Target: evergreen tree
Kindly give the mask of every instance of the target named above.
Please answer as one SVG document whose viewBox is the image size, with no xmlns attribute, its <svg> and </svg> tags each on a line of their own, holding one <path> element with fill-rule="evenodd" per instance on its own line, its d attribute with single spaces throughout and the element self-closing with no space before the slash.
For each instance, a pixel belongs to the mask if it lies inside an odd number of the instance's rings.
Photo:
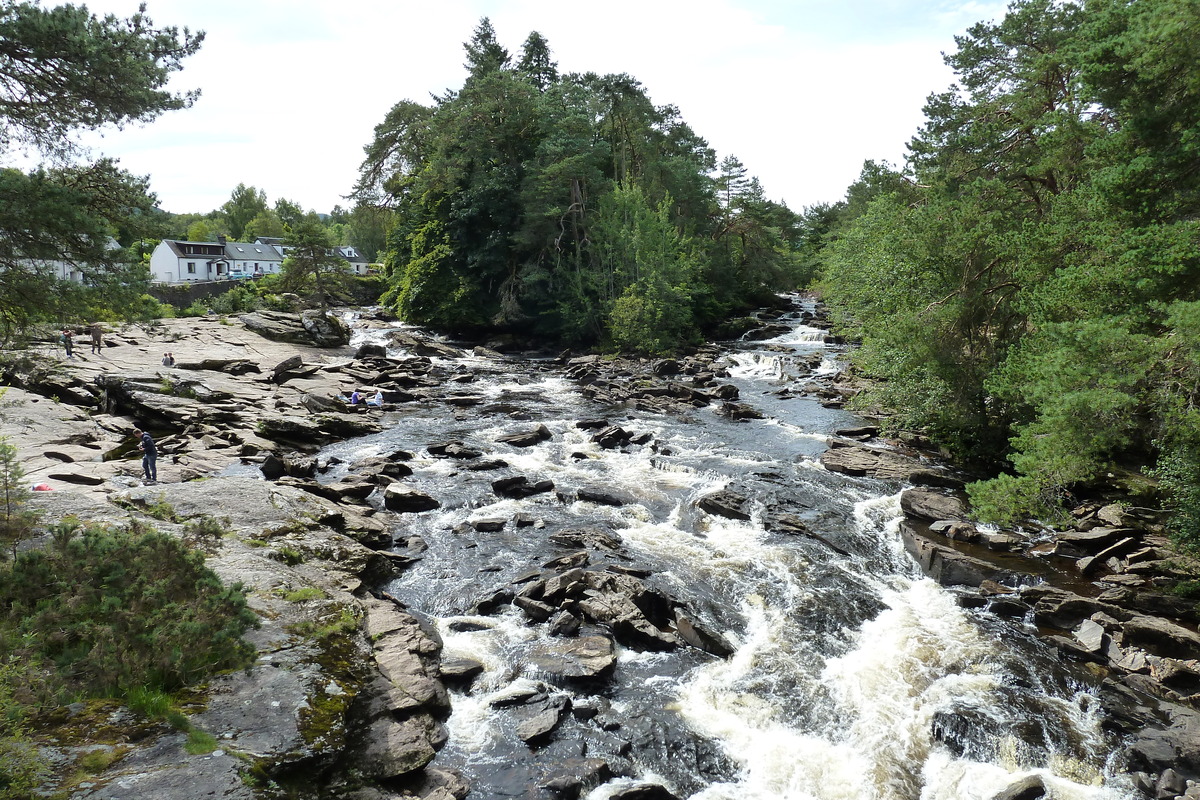
<svg viewBox="0 0 1200 800">
<path fill-rule="evenodd" d="M 144 182 L 107 161 L 68 166 L 67 158 L 77 152 L 75 132 L 150 120 L 165 111 L 190 106 L 198 93 L 175 94 L 165 88 L 171 73 L 180 69 L 182 60 L 198 50 L 204 35 L 158 27 L 141 11 L 126 19 L 92 16 L 84 6 L 65 5 L 47 9 L 30 2 L 0 2 L 0 157 L 19 147 L 41 154 L 48 164 L 28 173 L 0 165 L 0 338 L 7 340 L 33 321 L 82 315 L 90 305 L 105 304 L 118 312 L 127 311 L 148 277 L 142 265 L 122 250 L 110 247 L 110 237 L 118 233 L 131 243 L 154 228 L 153 201 Z M 54 262 L 62 262 L 84 275 L 83 285 L 62 282 L 55 277 Z"/>
</svg>

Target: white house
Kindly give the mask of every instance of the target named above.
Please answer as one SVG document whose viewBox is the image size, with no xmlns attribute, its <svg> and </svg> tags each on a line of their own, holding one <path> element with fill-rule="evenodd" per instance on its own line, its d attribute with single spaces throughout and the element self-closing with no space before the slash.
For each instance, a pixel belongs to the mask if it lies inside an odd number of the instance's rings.
<svg viewBox="0 0 1200 800">
<path fill-rule="evenodd" d="M 353 246 L 337 246 L 332 249 L 332 253 L 342 258 L 348 262 L 350 271 L 356 275 L 366 275 L 369 271 L 369 263 Z M 284 239 L 276 237 L 260 237 L 254 240 L 258 243 L 268 245 L 276 250 L 281 258 L 286 256 L 287 251 L 292 248 L 285 243 Z"/>
<path fill-rule="evenodd" d="M 150 267 L 152 281 L 166 283 L 181 283 L 248 278 L 281 271 L 282 257 L 278 251 L 267 245 L 255 243 L 227 242 L 222 236 L 217 242 L 195 242 L 163 239 L 151 254 Z"/>
</svg>

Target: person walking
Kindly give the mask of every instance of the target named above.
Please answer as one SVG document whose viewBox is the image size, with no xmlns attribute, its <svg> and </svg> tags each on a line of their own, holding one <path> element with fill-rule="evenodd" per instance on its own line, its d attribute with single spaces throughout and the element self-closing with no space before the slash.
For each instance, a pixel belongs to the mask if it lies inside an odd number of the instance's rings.
<svg viewBox="0 0 1200 800">
<path fill-rule="evenodd" d="M 142 464 L 145 480 L 150 483 L 157 483 L 157 477 L 156 462 L 157 454 L 155 444 L 150 434 L 139 429 L 134 431 L 134 436 L 140 439 L 138 447 L 143 453 Z"/>
<path fill-rule="evenodd" d="M 90 326 L 91 342 L 91 353 L 96 353 L 101 352 L 103 345 L 103 331 L 99 322 L 95 322 Z"/>
</svg>

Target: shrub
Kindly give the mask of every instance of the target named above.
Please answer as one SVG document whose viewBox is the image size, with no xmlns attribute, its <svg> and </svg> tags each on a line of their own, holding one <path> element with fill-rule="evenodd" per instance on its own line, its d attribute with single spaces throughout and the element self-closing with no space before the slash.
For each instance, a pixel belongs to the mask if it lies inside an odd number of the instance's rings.
<svg viewBox="0 0 1200 800">
<path fill-rule="evenodd" d="M 257 623 L 240 586 L 227 587 L 205 566 L 202 554 L 189 550 L 175 538 L 153 530 L 134 533 L 89 527 L 66 543 L 63 549 L 24 551 L 0 573 L 0 655 L 6 658 L 14 641 L 56 667 L 62 677 L 84 692 L 104 696 L 125 694 L 138 687 L 166 692 L 185 686 L 215 671 L 245 666 L 255 650 L 241 638 L 243 632 Z"/>
</svg>

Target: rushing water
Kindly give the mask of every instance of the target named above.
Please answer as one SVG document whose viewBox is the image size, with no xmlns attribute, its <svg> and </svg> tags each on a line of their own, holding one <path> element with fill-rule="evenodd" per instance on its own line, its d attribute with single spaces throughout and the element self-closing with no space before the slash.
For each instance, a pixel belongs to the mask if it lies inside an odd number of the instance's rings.
<svg viewBox="0 0 1200 800">
<path fill-rule="evenodd" d="M 383 434 L 337 445 L 326 452 L 350 460 L 400 446 L 415 452 L 413 484 L 441 499 L 441 509 L 405 519 L 403 536 L 419 536 L 429 549 L 388 589 L 438 623 L 448 656 L 470 657 L 486 665 L 470 692 L 454 694 L 449 741 L 434 765 L 461 770 L 474 785 L 472 797 L 538 797 L 536 786 L 570 758 L 601 756 L 631 773 L 594 788 L 587 800 L 603 800 L 632 779 L 660 781 L 684 798 L 778 798 L 793 800 L 985 800 L 1030 773 L 1039 773 L 1053 798 L 1111 800 L 1134 795 L 1109 769 L 1116 744 L 1100 730 L 1098 704 L 1084 678 L 1069 672 L 1030 633 L 985 613 L 960 609 L 953 594 L 921 576 L 898 537 L 900 484 L 828 473 L 816 461 L 833 429 L 857 423 L 852 416 L 782 390 L 838 368 L 822 334 L 789 314 L 792 331 L 771 341 L 733 344 L 723 361 L 744 400 L 768 415 L 766 419 L 734 423 L 705 408 L 677 416 L 601 407 L 583 398 L 551 363 L 466 359 L 482 404 L 453 416 L 443 407 L 406 407 Z M 603 527 L 621 536 L 631 564 L 654 572 L 648 582 L 684 602 L 702 623 L 735 644 L 735 654 L 722 660 L 687 648 L 660 654 L 621 649 L 614 677 L 599 690 L 621 727 L 610 733 L 569 717 L 548 746 L 533 751 L 514 736 L 515 718 L 492 703 L 545 680 L 527 665 L 526 655 L 547 638 L 546 626 L 529 623 L 515 607 L 487 616 L 471 615 L 476 602 L 565 551 L 545 541 L 547 533 L 567 527 Z M 521 500 L 497 499 L 489 484 L 503 473 L 552 480 L 559 490 L 597 488 L 626 500 L 621 507 L 563 502 L 552 494 Z M 454 460 L 430 458 L 422 447 L 453 438 L 510 463 L 504 472 L 469 472 Z M 654 437 L 652 445 L 604 451 L 575 422 L 599 417 Z M 711 516 L 695 508 L 697 499 L 728 486 L 754 500 L 749 522 Z M 795 515 L 844 553 L 811 539 L 767 533 L 761 517 L 782 512 Z M 496 436 L 541 422 L 553 432 L 552 440 L 524 449 L 496 443 Z M 467 529 L 471 519 L 521 516 L 537 523 L 486 534 Z M 578 703 L 596 702 L 584 688 L 549 686 Z"/>
</svg>

